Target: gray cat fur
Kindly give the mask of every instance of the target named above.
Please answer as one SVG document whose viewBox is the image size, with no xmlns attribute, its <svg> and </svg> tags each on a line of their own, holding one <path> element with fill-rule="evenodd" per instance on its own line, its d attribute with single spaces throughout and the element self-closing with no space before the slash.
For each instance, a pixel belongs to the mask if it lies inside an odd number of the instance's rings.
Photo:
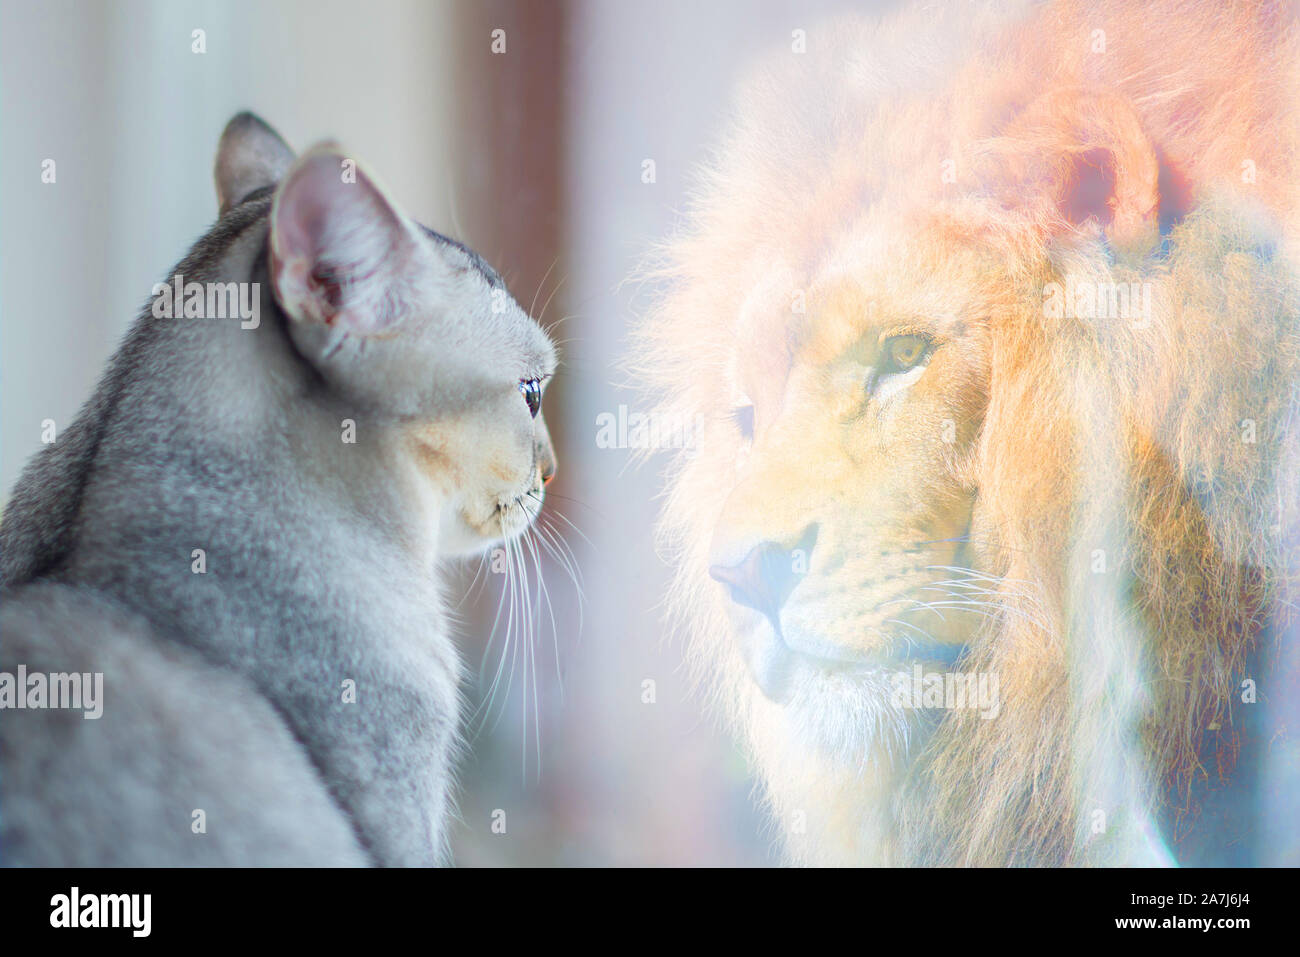
<svg viewBox="0 0 1300 957">
<path fill-rule="evenodd" d="M 226 128 L 221 154 L 245 138 L 242 158 L 217 160 L 220 219 L 175 269 L 187 281 L 260 281 L 261 323 L 242 330 L 237 320 L 156 320 L 145 308 L 76 420 L 30 462 L 12 494 L 0 530 L 0 671 L 104 672 L 104 712 L 97 721 L 71 710 L 0 710 L 0 861 L 8 865 L 421 865 L 445 863 L 461 673 L 436 575 L 449 496 L 432 493 L 410 450 L 412 427 L 506 421 L 507 454 L 533 470 L 550 449 L 540 418 L 531 434 L 507 395 L 530 363 L 553 364 L 550 343 L 513 301 L 503 315 L 457 303 L 485 301 L 501 281 L 468 249 L 413 225 L 439 275 L 406 279 L 449 294 L 454 306 L 423 308 L 396 344 L 351 342 L 335 356 L 317 353 L 277 303 L 267 269 L 273 188 L 294 159 L 262 121 L 243 113 Z M 355 445 L 339 440 L 344 419 L 355 421 Z M 204 550 L 206 572 L 193 572 L 194 549 Z M 493 349 L 512 357 L 488 374 Z M 355 681 L 356 703 L 343 702 L 344 682 Z"/>
</svg>

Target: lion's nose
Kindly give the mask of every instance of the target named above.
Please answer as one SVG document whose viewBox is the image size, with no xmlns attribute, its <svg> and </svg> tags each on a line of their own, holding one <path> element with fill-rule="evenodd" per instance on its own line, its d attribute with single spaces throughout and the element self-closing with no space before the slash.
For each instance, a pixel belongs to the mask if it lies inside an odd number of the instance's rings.
<svg viewBox="0 0 1300 957">
<path fill-rule="evenodd" d="M 716 564 L 709 567 L 710 576 L 728 587 L 732 600 L 765 614 L 779 630 L 779 612 L 807 569 L 807 562 L 816 540 L 817 525 L 812 524 L 805 531 L 792 549 L 775 542 L 766 541 L 754 546 L 738 564 L 729 566 Z"/>
</svg>

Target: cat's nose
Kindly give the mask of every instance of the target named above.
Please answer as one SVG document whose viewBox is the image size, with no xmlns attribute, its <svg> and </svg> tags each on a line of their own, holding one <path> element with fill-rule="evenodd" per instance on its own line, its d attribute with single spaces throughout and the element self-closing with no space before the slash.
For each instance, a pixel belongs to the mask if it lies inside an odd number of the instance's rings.
<svg viewBox="0 0 1300 957">
<path fill-rule="evenodd" d="M 779 628 L 779 612 L 805 572 L 808 558 L 816 541 L 817 525 L 813 524 L 806 528 L 792 549 L 775 542 L 765 541 L 753 547 L 739 563 L 730 566 L 714 564 L 709 569 L 710 576 L 728 587 L 732 600 L 744 606 L 752 608 L 766 615 Z"/>
<path fill-rule="evenodd" d="M 541 482 L 545 486 L 551 481 L 556 472 L 556 462 L 553 454 L 548 448 L 539 455 L 539 465 Z"/>
</svg>

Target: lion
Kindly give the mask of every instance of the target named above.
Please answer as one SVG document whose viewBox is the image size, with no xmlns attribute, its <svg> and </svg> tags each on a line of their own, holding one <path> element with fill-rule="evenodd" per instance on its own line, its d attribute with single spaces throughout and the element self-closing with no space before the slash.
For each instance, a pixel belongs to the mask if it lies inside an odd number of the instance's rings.
<svg viewBox="0 0 1300 957">
<path fill-rule="evenodd" d="M 1231 844 L 1296 854 L 1295 822 L 1255 819 L 1244 832 L 1221 811 L 1252 807 L 1251 781 L 1233 777 L 1239 751 L 1298 755 L 1282 725 L 1247 734 L 1260 700 L 1279 686 L 1296 583 L 1300 261 L 1295 243 L 1300 144 L 1300 44 L 1294 7 L 1267 3 L 1098 3 L 907 10 L 881 23 L 842 19 L 807 35 L 806 52 L 782 51 L 745 78 L 734 117 L 699 182 L 683 227 L 645 272 L 660 292 L 637 326 L 633 369 L 665 421 L 706 421 L 697 442 L 671 460 L 659 533 L 676 567 L 669 605 L 703 689 L 750 756 L 775 828 L 791 863 L 891 865 L 1161 865 L 1232 860 Z"/>
</svg>

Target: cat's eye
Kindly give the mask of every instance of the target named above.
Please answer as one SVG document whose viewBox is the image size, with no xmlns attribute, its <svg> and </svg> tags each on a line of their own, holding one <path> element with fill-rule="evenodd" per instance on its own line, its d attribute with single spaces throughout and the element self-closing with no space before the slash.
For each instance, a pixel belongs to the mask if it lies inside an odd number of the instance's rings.
<svg viewBox="0 0 1300 957">
<path fill-rule="evenodd" d="M 933 342 L 926 336 L 915 333 L 888 337 L 883 343 L 879 365 L 879 371 L 883 374 L 893 374 L 908 371 L 921 363 L 931 350 Z"/>
<path fill-rule="evenodd" d="M 540 410 L 542 399 L 541 380 L 537 379 L 520 380 L 519 388 L 522 393 L 531 416 L 535 419 Z"/>
</svg>

